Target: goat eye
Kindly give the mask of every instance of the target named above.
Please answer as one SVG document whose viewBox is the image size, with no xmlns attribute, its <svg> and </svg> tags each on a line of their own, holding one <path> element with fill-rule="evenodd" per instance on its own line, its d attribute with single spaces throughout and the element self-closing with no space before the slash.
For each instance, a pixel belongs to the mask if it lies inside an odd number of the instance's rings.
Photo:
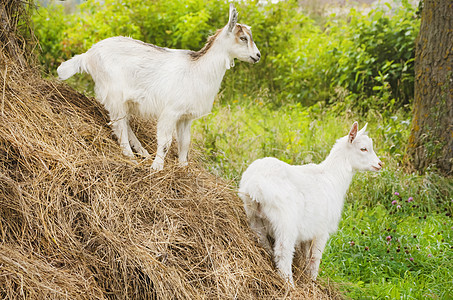
<svg viewBox="0 0 453 300">
<path fill-rule="evenodd" d="M 367 152 L 368 151 L 367 148 L 361 148 L 360 150 L 363 152 Z"/>
<path fill-rule="evenodd" d="M 243 36 L 239 38 L 241 39 L 240 40 L 244 42 L 247 42 L 247 37 Z"/>
</svg>

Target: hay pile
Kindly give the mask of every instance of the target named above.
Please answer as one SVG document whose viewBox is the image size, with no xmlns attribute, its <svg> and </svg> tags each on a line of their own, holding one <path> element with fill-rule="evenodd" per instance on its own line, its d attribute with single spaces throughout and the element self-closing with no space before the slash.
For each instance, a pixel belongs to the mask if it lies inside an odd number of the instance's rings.
<svg viewBox="0 0 453 300">
<path fill-rule="evenodd" d="M 151 160 L 135 164 L 122 156 L 120 148 L 111 135 L 106 112 L 94 99 L 89 99 L 63 84 L 42 79 L 38 73 L 12 56 L 5 41 L 1 38 L 0 50 L 0 108 L 0 297 L 8 299 L 104 299 L 108 298 L 155 299 L 250 299 L 301 298 L 332 299 L 333 293 L 299 277 L 297 290 L 288 291 L 276 273 L 270 258 L 258 245 L 246 223 L 242 205 L 233 188 L 223 181 L 206 171 L 192 159 L 188 168 L 177 168 L 174 144 L 167 158 L 165 170 L 156 173 L 151 171 Z M 156 150 L 153 123 L 135 120 L 132 124 L 138 137 L 151 152 Z"/>
</svg>

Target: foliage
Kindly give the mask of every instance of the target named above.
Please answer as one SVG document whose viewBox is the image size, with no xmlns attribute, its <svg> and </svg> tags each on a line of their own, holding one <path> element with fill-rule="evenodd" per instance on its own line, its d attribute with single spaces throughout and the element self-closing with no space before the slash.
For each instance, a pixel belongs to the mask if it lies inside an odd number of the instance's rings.
<svg viewBox="0 0 453 300">
<path fill-rule="evenodd" d="M 419 25 L 419 20 L 415 18 L 415 10 L 404 0 L 403 6 L 395 9 L 388 3 L 383 8 L 374 10 L 365 16 L 352 9 L 349 15 L 350 22 L 341 24 L 330 23 L 327 27 L 339 41 L 338 45 L 331 49 L 333 55 L 338 62 L 338 66 L 330 65 L 326 76 L 333 78 L 333 83 L 345 88 L 354 95 L 359 95 L 353 102 L 359 105 L 365 110 L 374 107 L 392 108 L 397 100 L 397 107 L 408 104 L 413 97 L 414 73 L 415 39 L 418 33 Z M 366 101 L 372 95 L 376 96 L 373 101 L 378 101 L 377 105 Z M 386 14 L 385 9 L 389 10 Z"/>
<path fill-rule="evenodd" d="M 414 10 L 406 1 L 390 6 L 379 7 L 366 14 L 353 10 L 348 15 L 330 15 L 322 18 L 322 23 L 307 16 L 300 10 L 297 1 L 261 2 L 249 0 L 235 3 L 240 14 L 239 21 L 252 26 L 254 38 L 263 57 L 259 64 L 238 63 L 235 68 L 227 72 L 223 82 L 224 100 L 228 101 L 244 92 L 257 93 L 262 90 L 269 90 L 269 100 L 278 106 L 288 103 L 300 103 L 306 107 L 321 101 L 328 103 L 340 103 L 345 109 L 352 108 L 365 112 L 369 109 L 396 109 L 410 102 L 413 94 L 413 70 L 414 42 L 419 26 Z M 157 1 L 121 0 L 90 0 L 81 4 L 75 14 L 67 15 L 59 7 L 40 8 L 34 18 L 36 30 L 42 49 L 41 61 L 48 72 L 55 74 L 56 65 L 74 55 L 85 51 L 94 43 L 110 36 L 125 35 L 164 47 L 198 50 L 203 46 L 208 36 L 227 23 L 228 15 L 228 0 Z M 339 88 L 347 92 L 345 97 L 337 97 Z"/>
</svg>

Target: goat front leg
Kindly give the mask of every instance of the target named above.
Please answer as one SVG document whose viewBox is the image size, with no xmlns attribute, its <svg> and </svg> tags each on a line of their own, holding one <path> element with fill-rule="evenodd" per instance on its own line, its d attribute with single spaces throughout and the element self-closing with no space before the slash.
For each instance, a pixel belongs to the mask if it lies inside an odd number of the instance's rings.
<svg viewBox="0 0 453 300">
<path fill-rule="evenodd" d="M 126 116 L 118 117 L 113 117 L 113 119 L 111 115 L 111 122 L 114 135 L 118 138 L 118 141 L 124 155 L 130 158 L 134 158 L 134 154 L 133 153 L 129 142 L 128 133 L 128 120 Z"/>
<path fill-rule="evenodd" d="M 158 171 L 163 169 L 165 157 L 171 145 L 173 132 L 175 128 L 176 122 L 173 118 L 171 118 L 167 115 L 162 115 L 159 119 L 157 125 L 157 151 L 156 156 L 151 167 L 154 170 Z"/>
<path fill-rule="evenodd" d="M 138 139 L 132 130 L 128 122 L 127 126 L 130 146 L 131 144 L 132 148 L 134 148 L 137 154 L 143 157 L 149 157 L 149 154 L 147 150 L 143 147 Z"/>
<path fill-rule="evenodd" d="M 275 237 L 274 248 L 274 257 L 277 269 L 278 269 L 284 279 L 285 279 L 294 287 L 294 283 L 292 273 L 292 263 L 295 247 L 295 239 L 280 234 Z M 279 233 L 286 232 L 284 231 L 280 231 Z"/>
<path fill-rule="evenodd" d="M 308 268 L 309 274 L 313 280 L 316 280 L 318 274 L 319 268 L 320 263 L 325 246 L 329 236 L 328 234 L 320 236 L 319 236 L 314 239 L 313 242 L 311 250 L 311 257 L 309 262 L 309 266 Z"/>
<path fill-rule="evenodd" d="M 177 122 L 176 127 L 177 138 L 178 146 L 178 159 L 181 166 L 185 166 L 188 164 L 187 160 L 188 152 L 190 144 L 190 129 L 192 120 L 186 119 L 182 119 Z"/>
</svg>

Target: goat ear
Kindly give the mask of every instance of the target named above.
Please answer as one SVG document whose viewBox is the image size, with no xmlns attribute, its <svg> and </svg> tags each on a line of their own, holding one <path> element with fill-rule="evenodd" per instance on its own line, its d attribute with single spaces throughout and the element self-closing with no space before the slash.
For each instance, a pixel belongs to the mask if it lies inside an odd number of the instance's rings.
<svg viewBox="0 0 453 300">
<path fill-rule="evenodd" d="M 358 129 L 358 123 L 356 122 L 354 122 L 348 136 L 348 139 L 349 143 L 353 143 L 353 142 L 355 139 L 357 135 Z"/>
<path fill-rule="evenodd" d="M 232 33 L 237 23 L 238 14 L 233 4 L 231 3 L 230 2 L 229 16 L 228 27 L 228 31 Z"/>
<path fill-rule="evenodd" d="M 366 133 L 367 124 L 369 123 L 366 123 L 364 127 L 357 133 L 357 135 L 361 135 Z"/>
</svg>

